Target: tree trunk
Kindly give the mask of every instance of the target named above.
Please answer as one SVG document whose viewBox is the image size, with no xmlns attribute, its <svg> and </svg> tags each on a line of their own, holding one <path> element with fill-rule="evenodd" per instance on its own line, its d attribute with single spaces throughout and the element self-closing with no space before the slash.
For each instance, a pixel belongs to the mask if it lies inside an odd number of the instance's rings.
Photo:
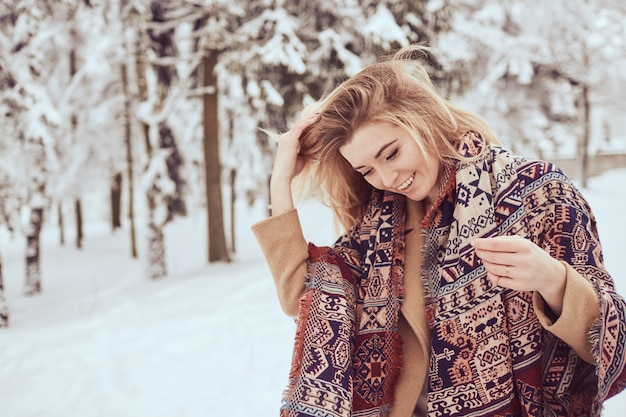
<svg viewBox="0 0 626 417">
<path fill-rule="evenodd" d="M 5 328 L 9 326 L 9 311 L 4 294 L 4 280 L 2 266 L 2 261 L 0 257 L 0 328 Z"/>
<path fill-rule="evenodd" d="M 159 279 L 165 277 L 167 274 L 167 268 L 165 252 L 165 244 L 164 235 L 162 229 L 156 226 L 153 221 L 148 224 L 147 235 L 147 242 L 148 246 L 147 250 L 148 264 L 148 275 L 150 279 Z"/>
<path fill-rule="evenodd" d="M 230 248 L 232 253 L 236 252 L 236 196 L 235 186 L 236 182 L 237 169 L 231 169 L 230 172 L 230 223 L 231 244 Z"/>
<path fill-rule="evenodd" d="M 62 246 L 65 244 L 64 223 L 63 210 L 63 206 L 61 202 L 60 201 L 57 205 L 58 229 L 59 227 L 59 241 Z"/>
<path fill-rule="evenodd" d="M 30 209 L 29 223 L 26 235 L 27 242 L 26 257 L 26 272 L 25 295 L 34 295 L 41 292 L 40 254 L 40 234 L 43 222 L 43 206 L 38 205 Z"/>
<path fill-rule="evenodd" d="M 79 198 L 76 198 L 74 204 L 76 228 L 76 237 L 75 244 L 77 249 L 81 249 L 83 242 L 83 235 L 82 212 L 81 202 Z M 76 62 L 77 58 L 75 49 L 73 47 L 70 51 L 70 78 L 74 77 L 76 73 Z M 71 121 L 72 135 L 73 142 L 76 142 L 76 132 L 78 120 L 76 113 L 72 113 L 70 117 Z M 75 38 L 76 34 L 72 28 L 70 37 Z"/>
<path fill-rule="evenodd" d="M 266 214 L 267 218 L 272 216 L 271 202 L 270 194 L 271 196 L 271 185 L 270 187 L 271 179 L 271 174 L 267 177 L 266 181 L 267 187 L 267 210 Z"/>
<path fill-rule="evenodd" d="M 133 164 L 132 141 L 131 93 L 129 89 L 128 74 L 128 70 L 126 64 L 121 64 L 121 76 L 124 99 L 124 139 L 126 154 L 127 193 L 128 195 L 128 215 L 130 231 L 130 241 L 131 257 L 135 259 L 138 257 L 137 248 L 137 242 L 135 222 L 134 201 L 134 185 Z"/>
<path fill-rule="evenodd" d="M 223 209 L 221 187 L 221 171 L 218 142 L 218 110 L 217 87 L 217 78 L 214 72 L 217 61 L 217 51 L 209 51 L 203 62 L 203 83 L 205 87 L 213 87 L 213 91 L 203 95 L 204 112 L 204 146 L 205 168 L 205 180 L 207 203 L 208 225 L 208 262 L 214 262 L 221 261 L 230 262 L 224 231 Z"/>
<path fill-rule="evenodd" d="M 589 162 L 590 124 L 590 117 L 591 105 L 589 95 L 589 84 L 585 78 L 581 84 L 582 88 L 581 94 L 582 116 L 582 123 L 583 129 L 582 136 L 578 143 L 578 149 L 579 171 L 578 173 L 582 188 L 586 188 L 588 184 L 588 178 L 589 174 L 588 169 Z M 590 74 L 590 63 L 588 49 L 587 45 L 583 42 L 581 50 L 584 69 L 588 70 L 586 74 Z"/>
<path fill-rule="evenodd" d="M 588 185 L 589 169 L 588 170 L 589 160 L 590 125 L 590 110 L 591 104 L 589 98 L 589 87 L 587 83 L 583 83 L 582 88 L 582 93 L 583 131 L 582 137 L 579 141 L 578 157 L 579 161 L 579 176 L 582 188 L 586 188 Z"/>
<path fill-rule="evenodd" d="M 113 177 L 113 181 L 110 192 L 111 212 L 111 225 L 112 231 L 121 228 L 121 203 L 122 181 L 122 173 L 118 171 Z"/>
<path fill-rule="evenodd" d="M 146 236 L 146 243 L 147 271 L 149 279 L 158 279 L 167 276 L 164 235 L 162 228 L 164 223 L 157 224 L 156 218 L 157 204 L 160 202 L 158 197 L 159 189 L 151 178 L 151 182 L 145 189 L 148 213 Z M 146 73 L 148 69 L 145 64 L 146 60 L 142 56 L 141 44 L 137 43 L 135 51 L 136 55 L 136 78 L 139 97 L 140 102 L 148 100 L 148 89 Z M 146 122 L 141 122 L 141 130 L 146 150 L 146 154 L 148 162 L 145 170 L 148 171 L 154 155 L 154 151 L 150 136 L 150 127 Z"/>
<path fill-rule="evenodd" d="M 83 223 L 82 206 L 81 199 L 77 198 L 74 205 L 75 209 L 76 233 L 76 239 L 75 243 L 77 249 L 81 249 L 83 245 L 83 236 L 84 238 L 83 229 Z"/>
<path fill-rule="evenodd" d="M 148 219 L 146 239 L 147 239 L 147 249 L 148 275 L 150 279 L 157 279 L 165 277 L 167 274 L 165 242 L 164 237 L 163 228 L 165 221 L 161 222 L 156 219 L 157 204 L 163 204 L 162 198 L 158 198 L 159 191 L 155 184 L 151 184 L 146 191 L 146 195 L 148 212 Z M 146 142 L 148 149 L 148 157 L 151 157 L 149 142 L 149 130 L 145 124 L 144 134 L 146 135 Z"/>
</svg>

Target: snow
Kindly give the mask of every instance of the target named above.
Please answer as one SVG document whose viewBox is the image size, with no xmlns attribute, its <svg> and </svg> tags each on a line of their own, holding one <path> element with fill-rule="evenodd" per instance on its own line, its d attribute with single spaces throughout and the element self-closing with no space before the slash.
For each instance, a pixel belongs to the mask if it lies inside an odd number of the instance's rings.
<svg viewBox="0 0 626 417">
<path fill-rule="evenodd" d="M 10 237 L 5 229 L 0 229 L 0 251 L 2 255 L 7 299 L 11 314 L 11 328 L 0 330 L 0 404 L 2 417 L 110 417 L 160 416 L 199 417 L 261 417 L 278 415 L 282 392 L 287 382 L 295 324 L 280 311 L 270 274 L 248 226 L 264 217 L 264 208 L 249 209 L 241 207 L 237 232 L 238 251 L 232 264 L 205 264 L 205 221 L 202 214 L 177 220 L 166 228 L 169 276 L 159 281 L 148 281 L 141 260 L 131 260 L 127 230 L 110 233 L 108 225 L 91 221 L 87 228 L 83 251 L 57 244 L 58 232 L 50 222 L 44 230 L 42 295 L 32 297 L 22 295 L 24 271 L 24 242 L 21 236 Z M 616 280 L 618 290 L 626 294 L 626 271 L 618 266 L 622 239 L 626 231 L 626 195 L 617 192 L 626 180 L 626 168 L 608 172 L 591 180 L 589 188 L 583 192 L 590 202 L 596 215 L 608 269 Z M 306 236 L 320 245 L 332 242 L 331 223 L 327 210 L 310 201 L 299 209 Z M 626 404 L 626 393 L 606 402 L 605 417 L 620 417 Z"/>
<path fill-rule="evenodd" d="M 404 47 L 409 45 L 409 41 L 406 34 L 404 32 L 398 25 L 392 13 L 384 5 L 380 4 L 377 8 L 373 16 L 370 17 L 363 28 L 363 32 L 367 38 L 373 39 L 375 43 L 382 46 L 384 50 L 389 50 L 394 42 L 395 42 Z"/>
</svg>

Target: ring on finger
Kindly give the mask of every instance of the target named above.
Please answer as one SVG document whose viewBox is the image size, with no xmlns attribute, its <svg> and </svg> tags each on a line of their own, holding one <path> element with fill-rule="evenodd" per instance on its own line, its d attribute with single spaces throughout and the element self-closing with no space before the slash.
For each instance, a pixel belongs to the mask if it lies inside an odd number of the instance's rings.
<svg viewBox="0 0 626 417">
<path fill-rule="evenodd" d="M 509 277 L 509 265 L 506 265 L 505 273 L 505 277 Z"/>
</svg>

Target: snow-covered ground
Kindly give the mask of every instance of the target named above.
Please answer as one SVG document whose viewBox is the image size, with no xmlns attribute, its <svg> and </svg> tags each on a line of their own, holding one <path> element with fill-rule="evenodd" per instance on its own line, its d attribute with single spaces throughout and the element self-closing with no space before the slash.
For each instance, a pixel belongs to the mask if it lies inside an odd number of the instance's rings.
<svg viewBox="0 0 626 417">
<path fill-rule="evenodd" d="M 111 234 L 105 225 L 89 224 L 84 250 L 56 244 L 58 233 L 49 225 L 44 232 L 43 265 L 43 293 L 35 298 L 22 295 L 24 272 L 24 240 L 0 230 L 0 244 L 7 297 L 11 314 L 11 328 L 0 330 L 0 415 L 4 417 L 224 417 L 277 416 L 282 392 L 286 384 L 295 325 L 280 310 L 268 270 L 249 228 L 250 224 L 262 218 L 262 210 L 241 210 L 235 263 L 206 265 L 205 221 L 202 216 L 177 221 L 167 229 L 167 247 L 170 276 L 160 281 L 149 281 L 144 277 L 142 261 L 130 259 L 127 231 Z M 619 291 L 626 295 L 626 271 L 618 262 L 623 253 L 623 238 L 626 234 L 626 195 L 622 192 L 626 178 L 626 169 L 609 172 L 592 180 L 589 189 L 584 191 L 597 216 L 608 270 L 613 274 Z M 323 244 L 332 242 L 329 214 L 315 204 L 306 204 L 301 210 L 305 233 L 310 240 Z M 626 393 L 607 401 L 604 417 L 621 417 L 626 406 Z"/>
</svg>

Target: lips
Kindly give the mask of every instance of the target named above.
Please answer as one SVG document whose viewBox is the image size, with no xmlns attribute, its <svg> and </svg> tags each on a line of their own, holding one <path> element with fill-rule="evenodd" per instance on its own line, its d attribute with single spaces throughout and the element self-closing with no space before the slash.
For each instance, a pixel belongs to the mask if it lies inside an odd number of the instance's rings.
<svg viewBox="0 0 626 417">
<path fill-rule="evenodd" d="M 414 174 L 404 182 L 397 187 L 397 188 L 399 191 L 403 191 L 407 189 L 413 183 L 415 176 Z"/>
</svg>

